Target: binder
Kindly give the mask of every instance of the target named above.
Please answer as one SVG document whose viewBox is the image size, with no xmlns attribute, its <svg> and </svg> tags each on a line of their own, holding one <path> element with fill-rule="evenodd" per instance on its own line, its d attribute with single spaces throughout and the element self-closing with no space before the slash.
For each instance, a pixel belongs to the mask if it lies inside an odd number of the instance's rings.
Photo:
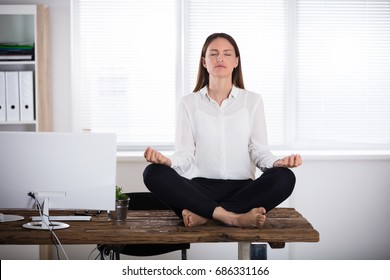
<svg viewBox="0 0 390 280">
<path fill-rule="evenodd" d="M 5 80 L 5 72 L 1 72 L 0 70 L 0 122 L 5 122 L 6 120 L 6 97 Z"/>
<path fill-rule="evenodd" d="M 19 76 L 17 71 L 9 72 L 7 71 L 6 73 L 5 71 L 6 77 L 6 119 L 8 122 L 11 121 L 19 121 L 20 119 L 19 114 L 20 116 L 19 94 L 19 84 L 18 80 L 19 80 L 18 76 Z"/>
<path fill-rule="evenodd" d="M 26 122 L 30 121 L 34 121 L 34 105 L 33 72 L 31 71 L 19 71 L 19 87 L 20 109 L 20 120 Z"/>
</svg>

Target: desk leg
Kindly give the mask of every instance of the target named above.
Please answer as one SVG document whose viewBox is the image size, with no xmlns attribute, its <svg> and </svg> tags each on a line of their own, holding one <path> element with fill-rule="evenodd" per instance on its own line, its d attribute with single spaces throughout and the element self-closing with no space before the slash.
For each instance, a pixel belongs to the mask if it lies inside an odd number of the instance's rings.
<svg viewBox="0 0 390 280">
<path fill-rule="evenodd" d="M 53 245 L 39 245 L 39 259 L 42 260 L 53 260 L 53 251 L 52 249 Z"/>
<path fill-rule="evenodd" d="M 238 245 L 238 259 L 241 260 L 249 260 L 250 252 L 250 243 L 248 242 L 239 242 Z"/>
</svg>

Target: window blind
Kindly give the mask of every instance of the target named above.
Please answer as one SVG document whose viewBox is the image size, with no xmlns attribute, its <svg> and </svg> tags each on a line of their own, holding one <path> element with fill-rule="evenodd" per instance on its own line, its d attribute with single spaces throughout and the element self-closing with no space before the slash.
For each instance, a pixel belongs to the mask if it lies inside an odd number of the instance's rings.
<svg viewBox="0 0 390 280">
<path fill-rule="evenodd" d="M 297 0 L 296 17 L 296 142 L 303 147 L 328 148 L 389 148 L 390 140 L 390 1 L 362 0 L 345 1 L 336 0 L 317 1 L 309 0 Z"/>
<path fill-rule="evenodd" d="M 134 1 L 118 0 L 112 1 L 82 0 L 78 2 L 79 24 L 78 28 L 80 80 L 80 121 L 82 129 L 97 132 L 117 132 L 118 146 L 134 147 L 148 145 L 172 145 L 174 140 L 176 85 L 176 47 L 177 37 L 175 0 L 166 0 L 154 1 L 150 0 Z"/>
<path fill-rule="evenodd" d="M 142 149 L 147 145 L 172 147 L 175 133 L 175 109 L 178 99 L 185 94 L 191 93 L 195 85 L 201 48 L 207 36 L 215 32 L 224 32 L 233 36 L 240 47 L 245 87 L 262 95 L 265 105 L 269 144 L 274 148 L 301 149 L 390 149 L 390 0 L 241 0 L 145 0 L 139 1 L 115 0 L 109 1 L 81 0 L 74 2 L 74 50 L 77 61 L 76 90 L 75 97 L 79 101 L 81 129 L 99 132 L 113 132 L 118 134 L 118 146 L 127 149 Z"/>
</svg>

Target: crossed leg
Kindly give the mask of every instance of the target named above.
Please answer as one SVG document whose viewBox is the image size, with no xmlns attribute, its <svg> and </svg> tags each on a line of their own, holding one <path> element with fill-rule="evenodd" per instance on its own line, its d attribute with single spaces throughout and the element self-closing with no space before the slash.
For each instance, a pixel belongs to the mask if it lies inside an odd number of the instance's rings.
<svg viewBox="0 0 390 280">
<path fill-rule="evenodd" d="M 291 170 L 284 168 L 273 168 L 266 171 L 258 178 L 254 181 L 248 180 L 219 180 L 202 178 L 190 180 L 181 176 L 171 168 L 165 165 L 151 164 L 144 170 L 144 181 L 149 190 L 153 193 L 161 200 L 172 208 L 179 217 L 183 218 L 185 226 L 192 227 L 203 225 L 210 219 L 218 220 L 227 225 L 242 227 L 258 228 L 262 227 L 266 219 L 265 213 L 278 205 L 291 195 L 295 184 L 295 177 Z"/>
</svg>

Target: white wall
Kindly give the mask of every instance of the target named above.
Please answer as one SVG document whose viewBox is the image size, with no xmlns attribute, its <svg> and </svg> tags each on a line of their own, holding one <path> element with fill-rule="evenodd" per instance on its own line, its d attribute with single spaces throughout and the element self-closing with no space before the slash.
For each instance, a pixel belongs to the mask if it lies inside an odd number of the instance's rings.
<svg viewBox="0 0 390 280">
<path fill-rule="evenodd" d="M 320 233 L 320 242 L 316 244 L 295 244 L 291 246 L 290 255 L 291 259 L 390 259 L 390 219 L 388 215 L 390 208 L 389 200 L 390 196 L 390 162 L 389 157 L 351 157 L 346 156 L 336 159 L 308 159 L 304 166 L 296 170 L 298 181 L 296 189 L 290 203 L 302 213 Z"/>
<path fill-rule="evenodd" d="M 268 250 L 269 259 L 390 259 L 390 202 L 390 158 L 389 153 L 385 156 L 331 156 L 326 153 L 322 156 L 304 155 L 304 165 L 295 170 L 297 177 L 297 186 L 287 205 L 294 207 L 305 216 L 320 233 L 320 243 L 299 243 L 287 245 L 285 249 Z M 44 0 L 40 1 L 28 0 L 19 0 L 9 1 L 0 0 L 0 4 L 46 4 L 50 5 L 52 61 L 53 123 L 55 131 L 72 131 L 72 117 L 70 41 L 70 0 Z M 138 191 L 145 190 L 142 180 L 142 172 L 146 164 L 141 158 L 125 157 L 118 160 L 117 182 L 124 187 L 126 191 Z M 237 244 L 227 243 L 218 244 L 192 244 L 188 255 L 189 259 L 237 259 Z M 39 258 L 38 246 L 0 246 L 0 259 L 35 259 Z M 72 259 L 87 259 L 89 254 L 93 250 L 93 246 L 65 246 L 68 256 Z M 179 253 L 173 253 L 163 258 L 180 258 Z"/>
</svg>

